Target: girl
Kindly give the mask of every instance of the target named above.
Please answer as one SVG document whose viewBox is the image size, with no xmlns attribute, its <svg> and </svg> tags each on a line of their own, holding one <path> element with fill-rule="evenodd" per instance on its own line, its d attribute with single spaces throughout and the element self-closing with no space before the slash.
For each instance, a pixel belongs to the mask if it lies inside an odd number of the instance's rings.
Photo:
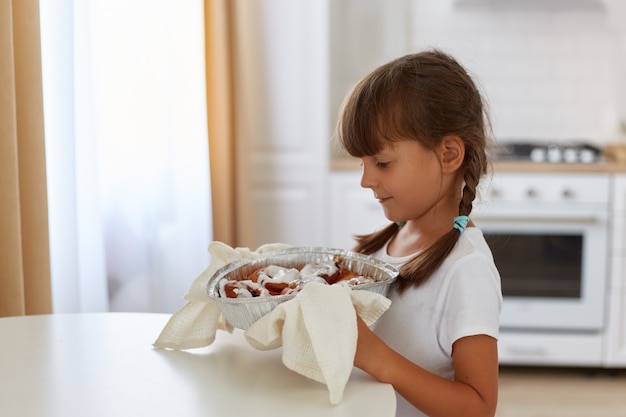
<svg viewBox="0 0 626 417">
<path fill-rule="evenodd" d="M 468 219 L 480 177 L 487 172 L 486 135 L 487 119 L 480 94 L 471 78 L 457 61 L 440 51 L 435 50 L 401 57 L 376 69 L 356 85 L 344 104 L 338 126 L 338 136 L 344 148 L 352 155 L 362 160 L 361 187 L 370 188 L 382 206 L 386 217 L 394 223 L 369 235 L 357 236 L 356 251 L 374 256 L 400 268 L 400 278 L 389 293 L 393 304 L 371 331 L 360 319 L 355 365 L 381 381 L 392 384 L 397 392 L 397 416 L 493 416 L 496 410 L 498 386 L 497 340 L 502 299 L 499 274 L 481 231 Z"/>
</svg>

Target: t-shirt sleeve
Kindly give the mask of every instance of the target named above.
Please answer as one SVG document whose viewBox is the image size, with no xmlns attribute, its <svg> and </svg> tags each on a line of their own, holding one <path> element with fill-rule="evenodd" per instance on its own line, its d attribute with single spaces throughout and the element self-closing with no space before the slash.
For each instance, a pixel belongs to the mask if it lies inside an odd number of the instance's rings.
<svg viewBox="0 0 626 417">
<path fill-rule="evenodd" d="M 482 253 L 475 253 L 458 261 L 449 272 L 450 276 L 448 281 L 450 284 L 447 290 L 445 306 L 445 326 L 446 330 L 443 336 L 447 339 L 444 343 L 444 348 L 451 351 L 452 344 L 457 340 L 463 337 L 482 334 L 488 335 L 497 339 L 499 335 L 500 314 L 502 306 L 502 297 L 499 273 L 492 260 Z"/>
</svg>

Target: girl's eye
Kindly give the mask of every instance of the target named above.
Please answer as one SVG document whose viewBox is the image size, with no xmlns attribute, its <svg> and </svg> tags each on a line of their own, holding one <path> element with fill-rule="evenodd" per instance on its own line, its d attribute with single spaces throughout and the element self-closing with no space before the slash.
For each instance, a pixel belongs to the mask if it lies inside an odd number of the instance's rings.
<svg viewBox="0 0 626 417">
<path fill-rule="evenodd" d="M 379 168 L 385 168 L 389 166 L 389 162 L 376 162 L 376 166 Z"/>
</svg>

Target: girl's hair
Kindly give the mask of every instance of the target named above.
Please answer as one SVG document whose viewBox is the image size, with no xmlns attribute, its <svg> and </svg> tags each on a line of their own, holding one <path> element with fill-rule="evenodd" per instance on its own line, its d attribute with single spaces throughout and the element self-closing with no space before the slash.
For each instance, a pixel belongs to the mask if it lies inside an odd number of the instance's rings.
<svg viewBox="0 0 626 417">
<path fill-rule="evenodd" d="M 443 137 L 450 134 L 459 136 L 465 144 L 465 156 L 459 172 L 464 182 L 458 215 L 470 215 L 480 179 L 487 171 L 489 166 L 487 150 L 489 120 L 481 95 L 472 79 L 461 65 L 452 57 L 438 50 L 431 50 L 398 58 L 374 70 L 357 84 L 344 102 L 337 129 L 338 138 L 348 153 L 355 157 L 372 156 L 384 149 L 388 144 L 409 139 L 416 141 L 428 149 L 435 149 Z M 400 273 L 399 290 L 403 291 L 408 285 L 418 285 L 425 281 L 442 263 L 454 247 L 460 235 L 459 231 L 453 228 L 453 219 L 449 219 L 451 230 L 428 248 L 415 256 L 402 267 Z M 371 234 L 355 236 L 357 243 L 355 251 L 367 254 L 375 253 L 398 231 L 399 226 L 393 222 L 387 227 Z"/>
</svg>

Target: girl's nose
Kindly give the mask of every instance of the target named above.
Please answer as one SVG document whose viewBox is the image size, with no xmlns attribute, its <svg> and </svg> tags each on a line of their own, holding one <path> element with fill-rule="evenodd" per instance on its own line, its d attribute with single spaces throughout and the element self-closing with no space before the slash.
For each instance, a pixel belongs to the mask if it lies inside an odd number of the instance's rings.
<svg viewBox="0 0 626 417">
<path fill-rule="evenodd" d="M 374 179 L 370 172 L 369 171 L 365 166 L 363 166 L 360 184 L 362 188 L 373 188 L 374 183 Z"/>
</svg>

